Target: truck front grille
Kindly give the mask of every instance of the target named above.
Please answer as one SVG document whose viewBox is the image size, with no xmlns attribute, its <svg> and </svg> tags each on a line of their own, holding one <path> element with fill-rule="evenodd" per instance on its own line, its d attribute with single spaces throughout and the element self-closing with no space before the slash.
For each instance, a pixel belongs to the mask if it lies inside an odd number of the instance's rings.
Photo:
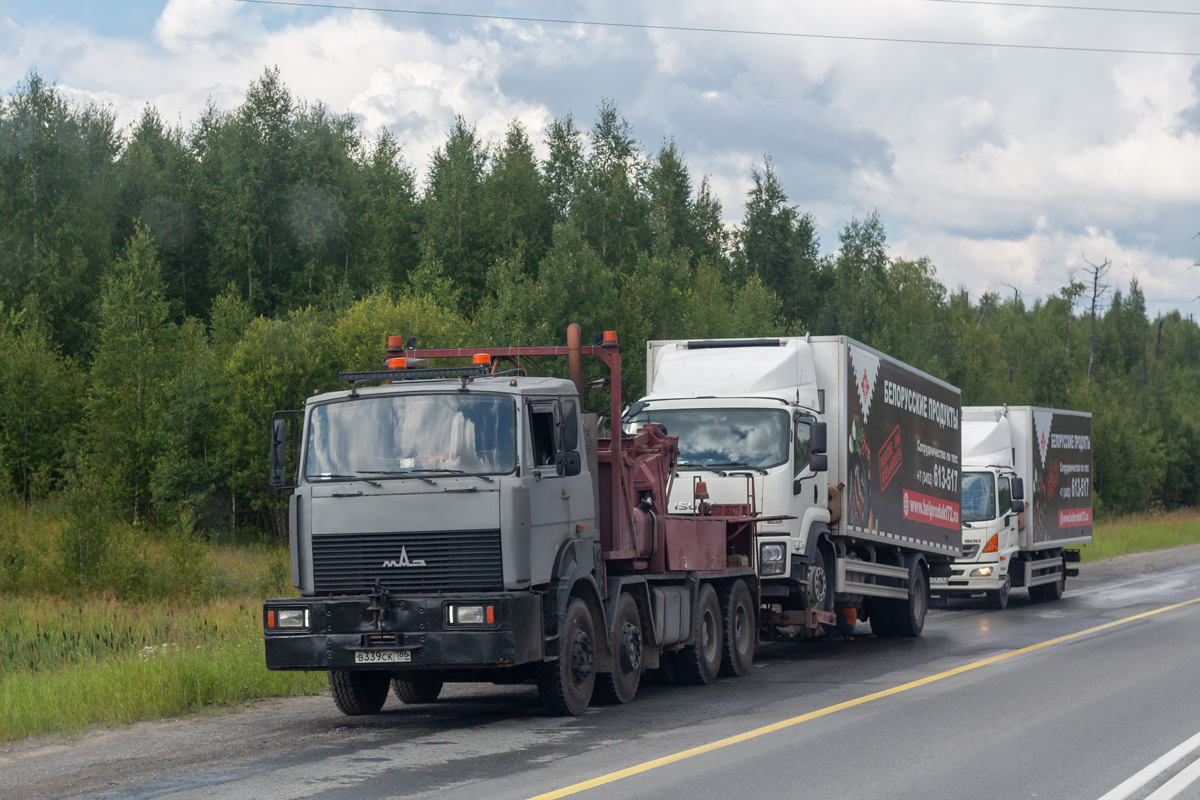
<svg viewBox="0 0 1200 800">
<path fill-rule="evenodd" d="M 962 549 L 963 553 L 962 557 L 965 559 L 969 559 L 975 557 L 978 553 L 980 549 L 980 544 L 976 543 L 970 544 L 963 544 Z"/>
<path fill-rule="evenodd" d="M 314 588 L 317 594 L 357 594 L 369 592 L 377 579 L 392 593 L 503 591 L 500 530 L 476 531 L 332 534 L 313 535 L 312 540 Z"/>
</svg>

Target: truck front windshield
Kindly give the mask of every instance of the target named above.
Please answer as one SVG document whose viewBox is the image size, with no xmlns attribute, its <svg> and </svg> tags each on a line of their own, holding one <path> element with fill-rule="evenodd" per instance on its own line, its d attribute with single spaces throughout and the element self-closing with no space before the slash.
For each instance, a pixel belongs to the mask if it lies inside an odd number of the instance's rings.
<svg viewBox="0 0 1200 800">
<path fill-rule="evenodd" d="M 308 480 L 334 480 L 366 477 L 374 480 L 428 473 L 501 474 L 513 471 L 516 463 L 515 430 L 515 403 L 510 397 L 490 395 L 418 394 L 361 398 L 318 406 L 311 411 L 307 435 L 306 476 Z"/>
<path fill-rule="evenodd" d="M 961 519 L 965 522 L 987 521 L 996 518 L 996 493 L 993 473 L 987 472 L 964 472 L 962 479 L 962 504 Z"/>
<path fill-rule="evenodd" d="M 630 434 L 646 423 L 661 423 L 669 434 L 678 436 L 680 449 L 679 464 L 681 469 L 700 467 L 732 468 L 743 467 L 763 469 L 787 463 L 790 446 L 789 414 L 783 410 L 722 408 L 706 409 L 645 410 L 624 422 L 624 429 Z"/>
</svg>

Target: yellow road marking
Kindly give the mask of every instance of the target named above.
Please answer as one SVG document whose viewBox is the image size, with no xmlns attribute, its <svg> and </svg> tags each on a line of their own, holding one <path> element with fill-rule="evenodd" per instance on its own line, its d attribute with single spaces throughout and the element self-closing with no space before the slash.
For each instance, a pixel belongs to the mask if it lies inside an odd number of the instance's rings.
<svg viewBox="0 0 1200 800">
<path fill-rule="evenodd" d="M 994 656 L 904 684 L 810 712 L 660 758 L 610 773 L 533 797 L 528 800 L 553 800 L 575 794 L 664 766 L 746 741 L 834 713 L 929 684 L 991 664 L 1079 638 L 1121 625 L 1200 602 L 1200 597 L 1127 617 L 1006 653 Z"/>
</svg>

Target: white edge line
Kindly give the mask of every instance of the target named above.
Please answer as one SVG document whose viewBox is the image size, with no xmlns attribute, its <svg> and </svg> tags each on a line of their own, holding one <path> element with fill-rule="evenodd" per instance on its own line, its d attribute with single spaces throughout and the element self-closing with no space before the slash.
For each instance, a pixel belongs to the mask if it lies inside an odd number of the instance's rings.
<svg viewBox="0 0 1200 800">
<path fill-rule="evenodd" d="M 1101 797 L 1100 800 L 1124 800 L 1159 774 L 1172 766 L 1186 755 L 1200 746 L 1200 733 L 1197 733 Z"/>
<path fill-rule="evenodd" d="M 1146 798 L 1146 800 L 1170 800 L 1178 795 L 1200 777 L 1200 758 L 1180 772 Z"/>
</svg>

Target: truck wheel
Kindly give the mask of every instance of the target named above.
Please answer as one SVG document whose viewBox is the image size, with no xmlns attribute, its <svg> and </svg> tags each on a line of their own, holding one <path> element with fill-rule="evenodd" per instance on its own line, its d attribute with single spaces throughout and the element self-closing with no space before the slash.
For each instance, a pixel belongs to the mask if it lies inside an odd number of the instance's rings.
<svg viewBox="0 0 1200 800">
<path fill-rule="evenodd" d="M 909 588 L 909 596 L 907 600 L 898 600 L 891 603 L 892 617 L 891 622 L 894 633 L 899 636 L 913 638 L 921 635 L 929 603 L 929 591 L 928 584 L 922 564 L 918 561 L 910 567 Z"/>
<path fill-rule="evenodd" d="M 723 630 L 720 607 L 716 593 L 710 583 L 701 584 L 692 621 L 693 643 L 678 651 L 676 662 L 680 683 L 695 685 L 711 684 L 716 678 L 721 667 Z"/>
<path fill-rule="evenodd" d="M 422 704 L 431 703 L 437 700 L 443 687 L 443 680 L 439 678 L 397 678 L 392 679 L 392 688 L 397 697 L 405 704 Z"/>
<path fill-rule="evenodd" d="M 721 675 L 733 677 L 745 675 L 750 669 L 756 645 L 756 618 L 750 593 L 744 581 L 738 578 L 723 594 L 721 605 L 725 621 L 723 658 L 720 670 Z"/>
<path fill-rule="evenodd" d="M 1061 571 L 1057 580 L 1051 583 L 1042 584 L 1030 587 L 1029 592 L 1032 601 L 1053 601 L 1061 598 L 1065 589 L 1065 564 L 1059 556 Z"/>
<path fill-rule="evenodd" d="M 894 635 L 891 620 L 891 601 L 885 598 L 873 597 L 866 597 L 865 604 L 872 631 L 877 638 L 890 637 Z"/>
<path fill-rule="evenodd" d="M 610 704 L 629 703 L 636 694 L 642 674 L 642 653 L 643 641 L 641 620 L 636 603 L 628 593 L 621 593 L 614 619 L 613 638 L 611 649 L 614 655 L 614 668 L 612 673 L 597 673 L 593 698 L 599 702 Z"/>
<path fill-rule="evenodd" d="M 586 709 L 591 699 L 596 679 L 594 668 L 595 654 L 595 629 L 591 613 L 583 599 L 573 598 L 568 605 L 563 624 L 559 632 L 559 659 L 551 662 L 543 662 L 538 665 L 537 681 L 542 701 L 555 716 L 578 716 Z"/>
<path fill-rule="evenodd" d="M 1005 609 L 1008 603 L 1011 586 L 1011 580 L 1006 574 L 1004 582 L 1000 589 L 986 592 L 988 605 L 993 608 L 1001 610 Z"/>
<path fill-rule="evenodd" d="M 349 716 L 371 715 L 376 714 L 382 709 L 388 694 L 390 675 L 385 672 L 342 670 L 329 670 L 328 681 L 331 693 L 336 704 L 340 711 Z"/>
</svg>

